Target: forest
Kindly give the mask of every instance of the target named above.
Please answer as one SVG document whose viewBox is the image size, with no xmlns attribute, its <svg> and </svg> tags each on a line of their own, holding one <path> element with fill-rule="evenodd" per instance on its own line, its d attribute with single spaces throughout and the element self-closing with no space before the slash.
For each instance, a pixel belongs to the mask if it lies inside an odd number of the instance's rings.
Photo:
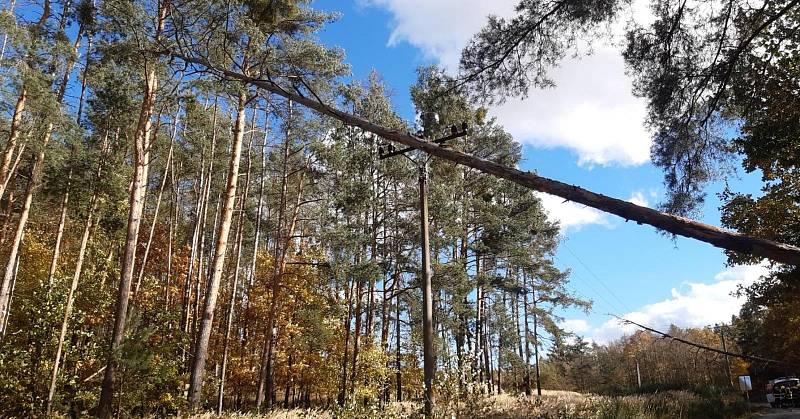
<svg viewBox="0 0 800 419">
<path fill-rule="evenodd" d="M 0 105 L 0 417 L 240 417 L 283 413 L 307 417 L 655 417 L 739 417 L 748 410 L 736 377 L 749 374 L 758 390 L 770 379 L 796 373 L 800 364 L 800 270 L 800 170 L 799 1 L 647 0 L 655 20 L 649 25 L 629 24 L 621 51 L 637 95 L 648 100 L 647 124 L 653 133 L 652 162 L 663 174 L 666 197 L 656 211 L 516 170 L 523 161 L 523 146 L 488 112 L 491 107 L 553 85 L 548 72 L 622 16 L 627 0 L 520 0 L 513 18 L 492 17 L 463 50 L 458 75 L 434 65 L 419 67 L 410 93 L 417 119 L 409 121 L 399 113 L 378 68 L 365 79 L 353 79 L 344 49 L 320 42 L 319 33 L 338 22 L 339 14 L 316 9 L 311 0 L 5 0 L 0 20 Z M 592 311 L 593 301 L 573 291 L 570 269 L 559 268 L 554 258 L 563 238 L 535 191 L 548 192 L 663 230 L 662 241 L 681 234 L 724 249 L 730 265 L 768 263 L 770 274 L 736 292 L 746 303 L 726 325 L 637 332 L 608 343 L 590 342 L 564 328 L 563 310 Z M 735 177 L 735 169 L 761 175 L 760 196 L 725 189 L 719 228 L 697 222 L 709 183 Z"/>
</svg>

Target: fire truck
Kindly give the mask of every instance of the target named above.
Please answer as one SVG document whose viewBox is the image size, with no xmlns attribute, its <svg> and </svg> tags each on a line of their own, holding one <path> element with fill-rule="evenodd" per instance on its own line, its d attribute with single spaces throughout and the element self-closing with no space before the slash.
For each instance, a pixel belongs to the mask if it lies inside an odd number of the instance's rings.
<svg viewBox="0 0 800 419">
<path fill-rule="evenodd" d="M 773 380 L 769 380 L 766 389 L 767 400 L 772 407 L 790 407 L 800 405 L 800 380 L 796 377 L 782 377 Z"/>
</svg>

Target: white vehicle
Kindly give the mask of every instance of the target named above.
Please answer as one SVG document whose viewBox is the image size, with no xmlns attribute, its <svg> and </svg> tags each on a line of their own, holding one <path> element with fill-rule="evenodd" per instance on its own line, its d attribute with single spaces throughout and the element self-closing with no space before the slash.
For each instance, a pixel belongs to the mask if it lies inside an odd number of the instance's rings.
<svg viewBox="0 0 800 419">
<path fill-rule="evenodd" d="M 800 399 L 800 379 L 793 377 L 783 377 L 772 380 L 769 380 L 766 389 L 766 393 L 767 400 L 772 407 L 779 407 L 794 406 Z"/>
</svg>

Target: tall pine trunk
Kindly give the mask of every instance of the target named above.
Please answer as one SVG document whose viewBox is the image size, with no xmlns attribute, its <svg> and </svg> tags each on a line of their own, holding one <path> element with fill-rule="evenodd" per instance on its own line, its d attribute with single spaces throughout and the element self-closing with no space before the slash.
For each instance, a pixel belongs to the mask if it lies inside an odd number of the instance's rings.
<svg viewBox="0 0 800 419">
<path fill-rule="evenodd" d="M 27 89 L 23 86 L 22 90 L 15 105 L 11 121 L 8 139 L 0 159 L 0 199 L 3 196 L 10 177 L 12 158 L 15 152 L 21 133 L 22 119 L 26 104 L 28 94 Z"/>
<path fill-rule="evenodd" d="M 228 307 L 228 311 L 223 334 L 223 352 L 220 376 L 220 382 L 218 390 L 217 409 L 217 414 L 222 415 L 228 361 L 230 344 L 230 337 L 236 310 L 236 300 L 239 284 L 241 261 L 243 242 L 243 228 L 246 202 L 248 197 L 252 164 L 252 160 L 251 149 L 253 141 L 253 135 L 252 133 L 247 148 L 247 166 L 245 174 L 245 184 L 239 199 L 238 220 L 235 241 L 235 251 L 236 257 Z M 252 115 L 253 115 L 252 132 L 255 132 L 255 122 L 256 112 L 254 108 Z"/>
<path fill-rule="evenodd" d="M 228 243 L 228 239 L 235 203 L 238 180 L 240 157 L 245 129 L 245 114 L 247 99 L 247 94 L 244 90 L 239 93 L 236 118 L 233 135 L 224 202 L 220 215 L 220 221 L 217 232 L 210 277 L 207 284 L 202 316 L 195 346 L 193 367 L 192 365 L 189 393 L 189 401 L 191 409 L 196 410 L 200 404 L 208 349 L 215 311 Z"/>
<path fill-rule="evenodd" d="M 134 298 L 138 295 L 142 280 L 145 272 L 156 227 L 164 190 L 166 186 L 173 155 L 174 141 L 176 140 L 178 123 L 178 116 L 180 109 L 177 110 L 173 123 L 173 131 L 167 157 L 164 168 L 164 172 L 156 199 L 156 205 L 154 210 L 147 240 L 145 246 L 144 252 L 141 258 L 140 266 L 133 294 Z"/>
<path fill-rule="evenodd" d="M 115 322 L 107 355 L 108 359 L 101 390 L 97 413 L 99 418 L 111 418 L 116 372 L 118 364 L 118 350 L 123 341 L 136 253 L 144 203 L 149 167 L 149 157 L 151 142 L 152 117 L 155 104 L 158 81 L 155 62 L 148 62 L 145 66 L 147 73 L 145 81 L 145 89 L 134 136 L 134 170 L 129 202 L 129 212 L 126 230 L 126 237 L 120 271 L 120 279 L 115 308 Z M 167 8 L 165 2 L 159 4 L 157 28 L 155 36 L 157 42 L 163 30 Z"/>
</svg>

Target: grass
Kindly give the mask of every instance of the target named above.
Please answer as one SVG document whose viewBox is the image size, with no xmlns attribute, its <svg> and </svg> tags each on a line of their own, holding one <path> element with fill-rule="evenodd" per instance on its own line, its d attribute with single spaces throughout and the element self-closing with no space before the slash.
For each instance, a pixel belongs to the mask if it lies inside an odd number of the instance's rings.
<svg viewBox="0 0 800 419">
<path fill-rule="evenodd" d="M 457 403 L 439 403 L 437 418 L 481 418 L 494 419 L 517 418 L 566 419 L 646 419 L 655 418 L 716 419 L 741 418 L 749 416 L 746 403 L 735 395 L 703 396 L 687 391 L 668 391 L 652 394 L 621 396 L 602 396 L 563 391 L 545 391 L 541 397 L 528 397 L 503 394 L 477 399 L 464 400 Z M 355 406 L 348 409 L 331 411 L 295 409 L 291 410 L 279 410 L 263 415 L 236 413 L 223 415 L 221 419 L 294 419 L 309 418 L 336 419 L 341 418 L 388 419 L 421 418 L 419 403 L 390 403 L 386 408 Z M 220 417 L 210 414 L 192 416 L 192 419 L 211 419 Z"/>
</svg>

